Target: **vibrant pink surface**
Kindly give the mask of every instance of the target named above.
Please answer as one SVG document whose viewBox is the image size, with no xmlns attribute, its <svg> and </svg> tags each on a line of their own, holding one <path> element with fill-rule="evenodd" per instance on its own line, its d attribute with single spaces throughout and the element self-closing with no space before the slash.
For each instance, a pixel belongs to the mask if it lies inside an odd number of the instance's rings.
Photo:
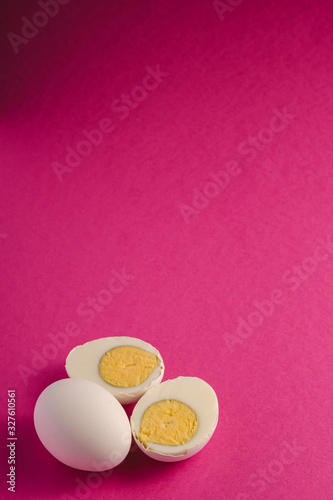
<svg viewBox="0 0 333 500">
<path fill-rule="evenodd" d="M 4 418 L 1 437 L 2 474 L 0 498 L 7 498 L 7 388 L 17 390 L 16 499 L 80 498 L 113 499 L 214 499 L 235 500 L 270 499 L 324 500 L 333 498 L 332 449 L 333 209 L 332 142 L 333 136 L 332 43 L 333 9 L 330 0 L 311 1 L 230 0 L 228 10 L 210 1 L 82 1 L 63 3 L 43 27 L 22 42 L 9 42 L 8 32 L 22 36 L 23 17 L 44 24 L 37 1 L 4 1 L 1 8 L 4 74 L 1 96 L 1 187 L 0 244 L 2 275 L 1 323 L 2 367 L 1 410 Z M 107 335 L 132 335 L 150 342 L 162 352 L 166 366 L 165 379 L 183 375 L 199 376 L 215 387 L 220 403 L 220 420 L 212 440 L 202 452 L 183 463 L 167 464 L 153 461 L 134 448 L 125 461 L 108 478 L 70 469 L 55 460 L 43 447 L 35 434 L 32 418 L 35 401 L 46 385 L 66 376 L 64 365 L 67 352 L 77 344 Z M 110 304 L 88 306 L 89 297 L 109 301 L 106 290 L 115 270 L 132 276 Z M 80 143 L 92 129 L 103 129 L 91 139 L 97 144 Z M 53 336 L 68 329 L 58 348 Z M 128 106 L 116 100 L 133 93 Z M 77 144 L 84 157 L 72 156 Z M 158 69 L 163 75 L 147 76 Z M 220 186 L 212 182 L 218 173 Z"/>
</svg>

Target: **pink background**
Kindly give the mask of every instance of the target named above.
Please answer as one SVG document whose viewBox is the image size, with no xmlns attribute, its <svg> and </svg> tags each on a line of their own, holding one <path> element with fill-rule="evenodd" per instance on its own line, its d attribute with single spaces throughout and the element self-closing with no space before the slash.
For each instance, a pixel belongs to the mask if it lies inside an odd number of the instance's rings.
<svg viewBox="0 0 333 500">
<path fill-rule="evenodd" d="M 273 499 L 323 500 L 333 498 L 332 450 L 333 174 L 332 3 L 328 0 L 315 1 L 231 0 L 225 13 L 210 1 L 71 1 L 59 7 L 59 11 L 15 50 L 7 36 L 10 32 L 22 36 L 23 17 L 44 24 L 37 1 L 2 1 L 1 160 L 0 259 L 2 271 L 1 357 L 1 498 L 7 498 L 7 388 L 17 390 L 16 498 L 176 499 L 217 499 L 232 500 Z M 39 443 L 32 421 L 34 403 L 46 385 L 66 376 L 64 365 L 69 350 L 82 342 L 109 335 L 130 335 L 150 342 L 160 350 L 166 364 L 165 379 L 183 375 L 199 376 L 215 387 L 220 403 L 220 418 L 214 437 L 201 453 L 181 463 L 169 464 L 152 461 L 134 447 L 125 461 L 107 478 L 72 469 L 55 460 Z M 110 297 L 106 291 L 114 270 L 131 276 L 121 292 Z M 96 129 L 100 123 L 110 132 L 96 135 L 98 145 L 86 145 L 82 131 Z M 66 166 L 67 146 L 84 152 L 73 169 Z M 209 173 L 223 177 L 225 184 L 218 189 Z M 159 67 L 163 75 L 154 80 L 145 75 Z M 132 93 L 130 107 L 117 101 Z M 68 170 L 56 175 L 55 164 Z M 93 309 L 88 300 L 100 300 Z M 274 118 L 283 112 L 285 121 Z M 221 172 L 233 169 L 228 178 Z"/>
</svg>

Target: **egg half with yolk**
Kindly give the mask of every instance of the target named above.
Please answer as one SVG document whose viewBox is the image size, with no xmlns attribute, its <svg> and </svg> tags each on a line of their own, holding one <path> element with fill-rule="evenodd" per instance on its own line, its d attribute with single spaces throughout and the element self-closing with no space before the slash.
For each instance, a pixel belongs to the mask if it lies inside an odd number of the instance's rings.
<svg viewBox="0 0 333 500">
<path fill-rule="evenodd" d="M 155 387 L 151 388 L 136 404 L 130 420 L 132 433 L 137 445 L 146 455 L 157 460 L 169 462 L 179 461 L 191 457 L 203 448 L 211 438 L 217 425 L 219 412 L 218 401 L 215 391 L 209 384 L 197 377 L 179 377 L 175 379 L 168 380 Z"/>
<path fill-rule="evenodd" d="M 117 337 L 108 337 L 97 339 L 76 347 L 68 354 L 66 361 L 66 370 L 69 377 L 85 379 L 92 381 L 106 389 L 122 404 L 134 403 L 151 388 L 160 383 L 164 373 L 164 363 L 159 351 L 150 344 L 137 338 L 122 336 Z"/>
</svg>

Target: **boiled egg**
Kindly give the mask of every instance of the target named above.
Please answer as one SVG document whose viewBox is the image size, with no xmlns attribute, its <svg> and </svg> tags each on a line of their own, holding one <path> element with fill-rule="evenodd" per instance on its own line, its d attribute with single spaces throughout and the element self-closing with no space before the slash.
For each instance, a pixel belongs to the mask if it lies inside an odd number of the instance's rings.
<svg viewBox="0 0 333 500">
<path fill-rule="evenodd" d="M 138 402 L 135 406 L 130 420 L 132 433 L 137 445 L 146 455 L 157 460 L 169 462 L 179 461 L 192 456 L 202 449 L 208 442 L 212 436 L 217 425 L 219 412 L 218 401 L 215 391 L 209 384 L 197 377 L 178 377 L 178 378 L 166 381 L 157 386 L 150 389 Z"/>
<path fill-rule="evenodd" d="M 164 373 L 164 364 L 159 351 L 150 344 L 137 338 L 122 336 L 117 337 L 106 337 L 90 341 L 71 350 L 66 359 L 66 370 L 69 377 L 86 379 L 96 383 L 108 391 L 122 404 L 134 403 L 151 388 L 160 383 Z"/>
<path fill-rule="evenodd" d="M 53 383 L 44 390 L 37 400 L 34 410 L 34 423 L 37 434 L 45 448 L 59 461 L 73 468 L 89 471 L 102 471 L 114 468 L 124 460 L 130 449 L 132 436 L 129 420 L 123 407 L 110 393 L 95 383 L 87 380 L 67 378 Z"/>
</svg>

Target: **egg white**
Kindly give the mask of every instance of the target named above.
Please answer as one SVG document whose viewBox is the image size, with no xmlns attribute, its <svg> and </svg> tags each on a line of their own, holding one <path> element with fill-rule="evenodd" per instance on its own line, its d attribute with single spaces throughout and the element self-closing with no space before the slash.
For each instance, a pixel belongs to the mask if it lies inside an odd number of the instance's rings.
<svg viewBox="0 0 333 500">
<path fill-rule="evenodd" d="M 107 337 L 94 340 L 73 348 L 66 358 L 66 370 L 69 377 L 86 379 L 95 382 L 107 390 L 122 404 L 126 404 L 135 403 L 149 389 L 160 383 L 164 374 L 164 363 L 159 351 L 150 344 L 137 338 L 122 336 L 116 337 Z M 158 360 L 157 366 L 147 379 L 142 383 L 134 387 L 124 388 L 119 388 L 111 385 L 104 381 L 99 374 L 98 367 L 101 357 L 108 351 L 113 348 L 125 345 L 139 347 L 157 356 Z"/>
<path fill-rule="evenodd" d="M 218 423 L 219 408 L 216 393 L 210 385 L 201 379 L 196 377 L 178 377 L 178 378 L 166 381 L 157 386 L 150 389 L 140 400 L 136 405 L 132 413 L 130 421 L 133 436 L 139 448 L 147 455 L 157 460 L 169 462 L 179 461 L 194 455 L 206 445 L 212 436 Z M 145 447 L 138 438 L 142 416 L 147 408 L 154 403 L 166 399 L 175 399 L 185 403 L 191 407 L 196 413 L 198 417 L 198 428 L 191 440 L 182 445 L 174 446 L 149 443 Z"/>
<path fill-rule="evenodd" d="M 48 386 L 40 395 L 35 405 L 34 412 L 34 423 L 37 435 L 44 446 L 56 459 L 69 466 L 77 469 L 89 471 L 102 471 L 112 469 L 124 460 L 130 449 L 132 436 L 129 421 L 124 409 L 118 401 L 109 393 L 96 384 L 88 380 L 67 378 L 55 382 Z"/>
</svg>

